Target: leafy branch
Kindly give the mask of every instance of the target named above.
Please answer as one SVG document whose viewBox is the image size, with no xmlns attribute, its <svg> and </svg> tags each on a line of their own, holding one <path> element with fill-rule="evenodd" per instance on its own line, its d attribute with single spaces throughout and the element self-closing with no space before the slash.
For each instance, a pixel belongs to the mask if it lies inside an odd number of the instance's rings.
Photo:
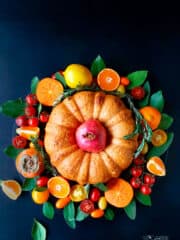
<svg viewBox="0 0 180 240">
<path fill-rule="evenodd" d="M 31 140 L 34 145 L 36 150 L 41 153 L 41 154 L 43 158 L 45 169 L 47 172 L 53 176 L 57 176 L 58 174 L 57 170 L 50 164 L 50 161 L 48 156 L 44 149 L 38 144 L 38 139 L 36 138 L 31 138 Z"/>
<path fill-rule="evenodd" d="M 134 113 L 136 120 L 136 126 L 133 132 L 130 134 L 124 137 L 124 139 L 129 139 L 133 137 L 137 134 L 139 133 L 142 134 L 142 139 L 141 143 L 138 147 L 134 155 L 136 158 L 139 155 L 143 148 L 146 141 L 149 142 L 151 141 L 152 133 L 152 131 L 150 127 L 137 109 L 134 105 L 134 104 L 130 95 L 126 94 L 125 98 L 126 97 L 130 108 Z"/>
</svg>

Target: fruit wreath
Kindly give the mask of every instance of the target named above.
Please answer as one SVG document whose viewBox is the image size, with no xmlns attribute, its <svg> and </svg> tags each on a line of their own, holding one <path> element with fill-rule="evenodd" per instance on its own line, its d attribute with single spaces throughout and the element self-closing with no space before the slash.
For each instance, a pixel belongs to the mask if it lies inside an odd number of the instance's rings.
<svg viewBox="0 0 180 240">
<path fill-rule="evenodd" d="M 151 206 L 151 192 L 158 178 L 166 175 L 166 169 L 163 157 L 173 140 L 174 134 L 168 131 L 173 122 L 173 118 L 164 112 L 164 98 L 161 90 L 151 94 L 150 84 L 148 80 L 148 71 L 144 70 L 135 71 L 124 77 L 113 69 L 106 67 L 104 60 L 99 54 L 92 63 L 90 68 L 80 64 L 69 64 L 64 71 L 58 71 L 50 77 L 40 79 L 34 77 L 31 82 L 31 91 L 24 99 L 10 100 L 1 105 L 1 113 L 15 118 L 16 128 L 11 144 L 4 151 L 8 156 L 15 159 L 15 167 L 23 179 L 21 184 L 14 180 L 1 180 L 0 184 L 3 192 L 10 198 L 15 200 L 20 196 L 22 191 L 30 191 L 34 203 L 41 205 L 43 214 L 47 219 L 52 219 L 57 211 L 62 211 L 66 223 L 74 229 L 77 223 L 89 217 L 96 219 L 103 217 L 108 220 L 113 220 L 117 210 L 123 209 L 129 218 L 134 220 L 136 216 L 136 201 L 147 206 Z M 38 240 L 46 239 L 46 228 L 35 218 L 32 229 L 32 238 Z"/>
</svg>

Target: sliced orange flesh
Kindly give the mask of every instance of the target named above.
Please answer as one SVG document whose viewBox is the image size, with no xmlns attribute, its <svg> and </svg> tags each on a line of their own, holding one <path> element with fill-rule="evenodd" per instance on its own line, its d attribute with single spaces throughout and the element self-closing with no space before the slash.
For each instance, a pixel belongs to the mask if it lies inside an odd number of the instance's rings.
<svg viewBox="0 0 180 240">
<path fill-rule="evenodd" d="M 166 174 L 166 168 L 164 163 L 161 158 L 160 158 L 156 156 L 153 156 L 155 157 L 151 157 L 147 162 L 147 165 L 146 165 L 149 172 L 155 175 L 160 176 L 165 176 Z"/>
<path fill-rule="evenodd" d="M 107 91 L 112 91 L 117 89 L 120 83 L 120 77 L 118 73 L 114 70 L 110 68 L 105 68 L 98 74 L 97 78 L 97 82 L 101 89 Z"/>
<path fill-rule="evenodd" d="M 13 180 L 7 180 L 5 181 L 0 181 L 0 184 L 2 188 L 2 190 L 6 195 L 8 197 L 13 200 L 16 200 L 20 195 L 22 191 L 22 189 L 20 185 L 17 181 Z"/>
<path fill-rule="evenodd" d="M 129 183 L 123 179 L 119 178 L 114 178 L 109 181 L 107 185 L 108 189 L 105 193 L 105 197 L 108 203 L 109 203 L 114 206 L 118 208 L 123 208 L 127 206 L 131 201 L 133 197 L 134 194 L 133 189 Z"/>
<path fill-rule="evenodd" d="M 152 130 L 154 130 L 159 126 L 161 119 L 161 113 L 155 108 L 151 106 L 146 106 L 142 108 L 139 111 L 147 122 L 149 126 L 150 126 Z"/>
<path fill-rule="evenodd" d="M 44 78 L 38 83 L 36 91 L 37 98 L 40 103 L 46 106 L 53 106 L 54 103 L 63 91 L 63 85 L 57 80 L 50 78 Z"/>
<path fill-rule="evenodd" d="M 52 195 L 57 198 L 64 198 L 68 196 L 70 192 L 70 187 L 69 182 L 65 179 L 59 176 L 55 176 L 57 177 L 53 177 L 49 179 L 48 184 L 48 189 L 51 194 Z"/>
</svg>

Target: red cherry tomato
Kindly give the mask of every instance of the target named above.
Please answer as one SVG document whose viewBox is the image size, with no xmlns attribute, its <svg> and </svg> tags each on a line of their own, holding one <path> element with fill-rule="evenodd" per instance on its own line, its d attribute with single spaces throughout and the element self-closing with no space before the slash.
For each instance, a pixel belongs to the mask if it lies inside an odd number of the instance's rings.
<svg viewBox="0 0 180 240">
<path fill-rule="evenodd" d="M 133 159 L 133 161 L 135 165 L 143 165 L 145 163 L 144 158 L 142 155 L 138 156 L 137 158 Z"/>
<path fill-rule="evenodd" d="M 142 194 L 146 195 L 150 195 L 152 191 L 151 187 L 149 185 L 145 184 L 143 184 L 142 186 L 141 184 L 140 190 Z"/>
<path fill-rule="evenodd" d="M 17 126 L 22 127 L 23 126 L 27 126 L 28 125 L 27 121 L 28 121 L 26 116 L 24 115 L 20 116 L 18 116 L 15 121 Z"/>
<path fill-rule="evenodd" d="M 144 177 L 143 181 L 144 179 L 144 183 L 149 184 L 147 185 L 151 185 L 155 183 L 155 176 L 150 174 L 145 174 Z"/>
<path fill-rule="evenodd" d="M 99 189 L 95 188 L 93 188 L 90 192 L 90 200 L 94 202 L 97 202 L 99 199 L 101 195 L 101 193 Z"/>
<path fill-rule="evenodd" d="M 132 167 L 130 171 L 132 176 L 136 177 L 140 177 L 141 176 L 143 172 L 143 168 L 140 166 L 136 166 Z"/>
<path fill-rule="evenodd" d="M 38 178 L 36 182 L 37 186 L 40 187 L 46 187 L 47 185 L 47 181 L 48 183 L 49 178 L 45 176 L 42 176 Z"/>
<path fill-rule="evenodd" d="M 49 113 L 44 111 L 40 114 L 39 119 L 42 123 L 46 123 L 48 121 L 49 117 Z"/>
<path fill-rule="evenodd" d="M 92 212 L 93 210 L 94 212 L 95 207 L 94 209 L 94 204 L 91 200 L 87 199 L 83 200 L 80 204 L 80 208 L 82 212 L 83 210 L 83 212 L 88 214 Z"/>
<path fill-rule="evenodd" d="M 25 148 L 27 144 L 27 139 L 21 136 L 15 136 L 12 140 L 12 145 L 16 148 Z"/>
<path fill-rule="evenodd" d="M 25 109 L 25 115 L 29 117 L 35 116 L 36 114 L 36 109 L 32 106 L 27 106 Z"/>
<path fill-rule="evenodd" d="M 37 104 L 38 102 L 37 98 L 35 94 L 28 94 L 25 99 L 27 104 L 32 106 Z"/>
<path fill-rule="evenodd" d="M 133 188 L 138 189 L 136 188 L 140 188 L 141 184 L 141 180 L 140 179 L 136 177 L 132 177 L 130 181 L 131 184 Z"/>
<path fill-rule="evenodd" d="M 131 90 L 131 95 L 134 99 L 139 100 L 143 99 L 145 96 L 145 91 L 143 87 L 136 87 Z"/>
<path fill-rule="evenodd" d="M 28 125 L 33 127 L 37 127 L 39 125 L 39 121 L 37 117 L 32 117 L 28 119 Z"/>
</svg>

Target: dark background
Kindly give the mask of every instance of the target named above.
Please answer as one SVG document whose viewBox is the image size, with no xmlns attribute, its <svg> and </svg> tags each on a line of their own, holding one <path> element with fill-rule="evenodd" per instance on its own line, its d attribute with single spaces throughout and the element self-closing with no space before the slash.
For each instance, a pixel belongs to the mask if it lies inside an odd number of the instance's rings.
<svg viewBox="0 0 180 240">
<path fill-rule="evenodd" d="M 113 67 L 122 74 L 139 69 L 146 69 L 150 71 L 151 84 L 155 90 L 162 89 L 166 100 L 166 112 L 174 116 L 175 120 L 172 129 L 175 133 L 175 140 L 169 152 L 167 164 L 167 176 L 160 179 L 154 188 L 152 196 L 153 206 L 149 208 L 138 205 L 136 221 L 131 221 L 124 214 L 119 214 L 113 222 L 90 220 L 78 224 L 76 230 L 69 229 L 65 223 L 62 216 L 58 213 L 54 220 L 48 221 L 42 216 L 41 207 L 33 203 L 28 193 L 24 193 L 18 201 L 11 201 L 0 191 L 0 240 L 26 240 L 31 239 L 30 235 L 33 219 L 36 218 L 48 227 L 48 240 L 60 239 L 65 240 L 84 240 L 97 239 L 102 240 L 106 239 L 139 240 L 145 235 L 158 236 L 168 236 L 170 240 L 180 240 L 179 220 L 180 204 L 179 171 L 180 167 L 178 142 L 177 141 L 180 131 L 178 124 L 180 117 L 179 90 L 180 24 L 177 6 L 173 2 L 161 5 L 144 3 L 122 3 L 118 5 L 112 1 L 78 1 L 22 1 L 4 1 L 0 0 L 0 103 L 10 99 L 15 99 L 20 96 L 24 97 L 29 91 L 31 78 L 36 75 L 40 77 L 48 76 L 55 71 L 63 68 L 71 63 L 80 63 L 89 65 L 97 54 L 101 54 L 109 67 Z M 0 178 L 21 180 L 15 169 L 13 160 L 5 156 L 3 149 L 10 144 L 13 133 L 13 120 L 4 116 L 0 116 Z"/>
</svg>

